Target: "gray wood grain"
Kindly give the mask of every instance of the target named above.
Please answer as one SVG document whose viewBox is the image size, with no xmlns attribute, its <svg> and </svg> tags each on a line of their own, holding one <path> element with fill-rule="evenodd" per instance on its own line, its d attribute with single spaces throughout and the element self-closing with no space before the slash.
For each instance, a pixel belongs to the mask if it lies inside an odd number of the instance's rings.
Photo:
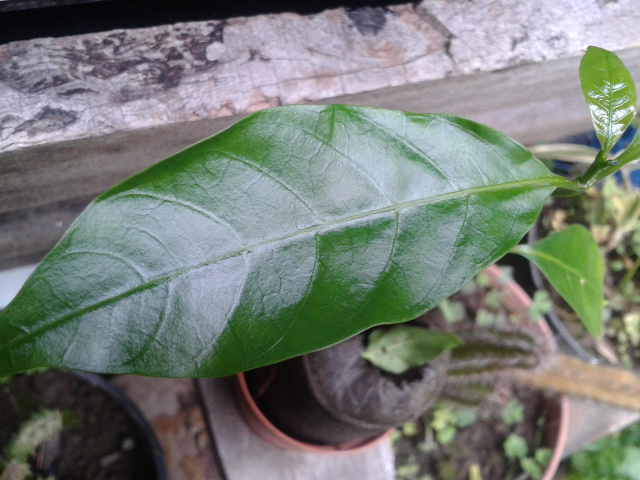
<svg viewBox="0 0 640 480">
<path fill-rule="evenodd" d="M 550 140 L 588 128 L 589 121 L 578 86 L 577 67 L 581 51 L 590 43 L 621 51 L 636 77 L 640 79 L 640 41 L 636 33 L 640 12 L 632 0 L 612 2 L 558 0 L 544 4 L 514 0 L 461 2 L 431 0 L 418 4 L 395 5 L 387 9 L 331 10 L 308 16 L 285 14 L 188 23 L 58 38 L 35 39 L 0 45 L 0 269 L 40 259 L 56 242 L 68 224 L 94 196 L 141 169 L 221 129 L 250 112 L 270 106 L 298 103 L 351 103 L 419 112 L 441 111 L 460 114 L 491 125 L 525 143 Z"/>
<path fill-rule="evenodd" d="M 187 23 L 56 38 L 33 39 L 0 45 L 0 97 L 3 103 L 0 118 L 0 151 L 10 151 L 27 146 L 104 135 L 116 132 L 243 114 L 267 107 L 308 102 L 438 79 L 491 71 L 579 55 L 590 43 L 617 50 L 640 46 L 636 32 L 640 14 L 634 0 L 601 1 L 597 0 L 530 2 L 515 0 L 459 2 L 428 0 L 421 3 L 355 10 L 336 9 L 306 16 L 289 13 Z"/>
</svg>

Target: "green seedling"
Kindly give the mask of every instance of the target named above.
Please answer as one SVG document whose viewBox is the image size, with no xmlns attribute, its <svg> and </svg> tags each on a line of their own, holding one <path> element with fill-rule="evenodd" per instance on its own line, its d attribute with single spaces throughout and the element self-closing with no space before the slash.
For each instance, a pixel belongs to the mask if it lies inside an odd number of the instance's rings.
<svg viewBox="0 0 640 480">
<path fill-rule="evenodd" d="M 34 415 L 22 424 L 19 431 L 11 438 L 5 451 L 0 458 L 0 480 L 52 480 L 51 476 L 46 479 L 36 474 L 28 460 L 36 453 L 37 448 L 62 430 L 63 424 L 62 414 L 57 411 L 45 410 Z"/>
</svg>

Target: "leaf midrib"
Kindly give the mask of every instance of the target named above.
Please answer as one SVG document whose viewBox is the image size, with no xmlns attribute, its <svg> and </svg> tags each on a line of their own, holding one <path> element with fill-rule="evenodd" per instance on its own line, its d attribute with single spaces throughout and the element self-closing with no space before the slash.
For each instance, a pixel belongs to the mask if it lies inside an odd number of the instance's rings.
<svg viewBox="0 0 640 480">
<path fill-rule="evenodd" d="M 499 184 L 467 188 L 429 197 L 399 203 L 318 224 L 274 238 L 248 245 L 244 245 L 240 248 L 215 257 L 201 263 L 163 274 L 110 297 L 71 312 L 51 321 L 44 325 L 5 345 L 0 351 L 11 349 L 48 330 L 54 329 L 59 325 L 80 316 L 108 305 L 150 288 L 221 261 L 241 255 L 246 254 L 263 246 L 285 241 L 289 239 L 313 233 L 343 224 L 347 224 L 361 219 L 378 216 L 387 213 L 426 205 L 439 203 L 449 200 L 483 193 L 517 189 L 524 189 L 528 187 L 545 188 L 556 188 L 566 181 L 560 177 L 549 177 L 515 181 Z"/>
<path fill-rule="evenodd" d="M 542 252 L 537 251 L 530 249 L 522 248 L 521 251 L 527 250 L 527 253 L 532 256 L 547 260 L 548 261 L 563 268 L 563 269 L 576 277 L 583 279 L 585 281 L 585 285 L 588 285 L 591 290 L 597 290 L 597 287 L 591 282 L 589 282 L 587 278 L 580 274 L 579 270 L 575 268 L 568 264 L 561 261 L 557 258 Z"/>
</svg>

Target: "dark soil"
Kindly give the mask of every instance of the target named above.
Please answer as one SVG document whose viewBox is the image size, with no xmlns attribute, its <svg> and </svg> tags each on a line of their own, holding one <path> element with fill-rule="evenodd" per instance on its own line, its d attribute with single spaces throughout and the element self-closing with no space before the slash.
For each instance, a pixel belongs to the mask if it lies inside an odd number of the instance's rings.
<svg viewBox="0 0 640 480">
<path fill-rule="evenodd" d="M 47 471 L 40 471 L 44 475 L 53 475 L 58 480 L 149 480 L 157 478 L 149 446 L 136 424 L 132 422 L 126 410 L 101 389 L 68 372 L 49 370 L 43 373 L 12 376 L 8 384 L 0 385 L 0 451 L 5 448 L 10 438 L 18 429 L 21 422 L 43 409 L 54 409 L 62 412 L 65 425 L 54 445 L 49 445 L 47 451 L 54 452 L 42 463 L 50 465 Z"/>
<path fill-rule="evenodd" d="M 433 418 L 430 412 L 422 419 L 415 422 L 415 435 L 398 435 L 393 443 L 396 457 L 396 469 L 409 464 L 419 465 L 419 472 L 414 476 L 399 478 L 414 478 L 419 479 L 426 475 L 439 480 L 467 480 L 471 478 L 469 473 L 474 465 L 479 466 L 483 479 L 496 479 L 505 480 L 514 479 L 522 472 L 517 461 L 506 459 L 503 445 L 509 435 L 514 433 L 526 439 L 530 453 L 539 445 L 544 417 L 543 403 L 539 392 L 523 389 L 501 387 L 488 397 L 479 406 L 476 420 L 470 427 L 458 429 L 452 444 L 442 445 L 433 440 L 430 444 L 424 441 L 430 435 L 427 431 Z M 502 419 L 502 414 L 508 401 L 515 397 L 524 407 L 524 420 L 513 426 L 506 426 Z"/>
<path fill-rule="evenodd" d="M 417 420 L 409 430 L 398 429 L 394 437 L 394 448 L 396 455 L 396 467 L 400 473 L 397 478 L 411 480 L 425 478 L 443 480 L 466 480 L 473 478 L 509 480 L 519 478 L 522 471 L 518 460 L 507 459 L 503 445 L 509 435 L 516 434 L 525 439 L 529 449 L 529 457 L 539 448 L 544 447 L 542 443 L 548 398 L 541 392 L 513 385 L 499 374 L 478 378 L 478 385 L 484 392 L 475 404 L 460 402 L 457 383 L 446 384 L 441 404 L 455 410 L 473 409 L 475 420 L 471 425 L 458 428 L 454 440 L 447 444 L 441 444 L 434 438 L 435 432 L 431 427 L 433 409 Z M 467 312 L 467 318 L 456 324 L 447 326 L 439 309 L 434 309 L 419 320 L 432 326 L 436 325 L 445 330 L 462 331 L 475 328 L 474 318 L 478 310 L 485 307 L 483 292 L 476 291 L 468 295 L 457 294 L 451 299 L 463 303 Z M 507 404 L 514 398 L 523 406 L 523 420 L 513 425 L 505 424 L 503 417 Z M 474 477 L 470 472 L 475 467 L 480 468 L 481 477 Z M 456 395 L 456 399 L 447 398 L 447 391 Z M 532 332 L 531 326 L 525 326 L 523 332 Z M 540 354 L 544 356 L 544 347 L 540 347 Z M 499 327 L 513 330 L 513 326 Z M 501 309 L 500 314 L 510 316 Z"/>
</svg>

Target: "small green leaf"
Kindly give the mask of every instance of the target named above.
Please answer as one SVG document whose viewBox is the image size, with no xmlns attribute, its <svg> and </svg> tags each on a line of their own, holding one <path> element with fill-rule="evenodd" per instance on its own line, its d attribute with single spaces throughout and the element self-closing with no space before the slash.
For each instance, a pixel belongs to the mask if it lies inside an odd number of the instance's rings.
<svg viewBox="0 0 640 480">
<path fill-rule="evenodd" d="M 461 302 L 451 301 L 445 298 L 438 306 L 444 317 L 446 322 L 451 324 L 456 323 L 464 319 L 466 315 L 466 311 L 464 306 Z"/>
<path fill-rule="evenodd" d="M 478 413 L 478 409 L 474 407 L 457 407 L 453 412 L 455 420 L 455 426 L 460 429 L 466 428 L 472 425 L 477 419 Z"/>
<path fill-rule="evenodd" d="M 536 291 L 532 299 L 532 303 L 530 305 L 527 310 L 527 315 L 530 319 L 535 320 L 539 319 L 549 312 L 552 308 L 553 304 L 547 291 Z"/>
<path fill-rule="evenodd" d="M 419 465 L 414 463 L 402 465 L 398 467 L 396 473 L 399 478 L 413 478 L 419 471 Z"/>
<path fill-rule="evenodd" d="M 529 475 L 533 480 L 538 480 L 542 478 L 542 470 L 540 467 L 533 459 L 527 457 L 521 459 L 520 462 L 523 471 Z"/>
<path fill-rule="evenodd" d="M 580 75 L 582 91 L 591 115 L 595 131 L 601 145 L 601 155 L 604 160 L 611 149 L 620 138 L 635 116 L 637 100 L 635 87 L 631 75 L 617 55 L 601 48 L 590 46 L 580 62 Z"/>
<path fill-rule="evenodd" d="M 503 304 L 503 293 L 499 290 L 489 290 L 485 296 L 485 305 L 489 308 L 495 311 L 499 310 Z"/>
<path fill-rule="evenodd" d="M 362 353 L 362 357 L 368 360 L 382 370 L 399 375 L 411 367 L 421 366 L 440 355 L 444 351 L 462 344 L 457 336 L 449 333 L 438 331 L 432 331 L 422 328 L 406 325 L 397 325 L 388 330 L 375 330 L 370 333 L 367 349 Z"/>
<path fill-rule="evenodd" d="M 503 445 L 504 452 L 506 457 L 512 459 L 521 459 L 525 458 L 528 452 L 528 447 L 526 441 L 520 436 L 516 434 L 510 434 L 505 441 Z"/>
<path fill-rule="evenodd" d="M 485 309 L 479 309 L 477 313 L 476 312 L 475 322 L 478 326 L 485 327 L 489 326 L 494 325 L 496 319 L 496 315 L 492 313 Z"/>
<path fill-rule="evenodd" d="M 457 432 L 455 426 L 448 426 L 436 432 L 436 438 L 438 442 L 442 445 L 447 445 L 451 443 L 455 438 Z"/>
<path fill-rule="evenodd" d="M 475 280 L 479 288 L 488 288 L 492 285 L 491 280 L 485 273 L 481 273 L 477 275 L 476 274 Z"/>
<path fill-rule="evenodd" d="M 502 415 L 503 422 L 507 425 L 513 425 L 522 422 L 524 415 L 524 408 L 522 404 L 516 399 L 512 399 L 507 402 L 504 408 Z"/>
<path fill-rule="evenodd" d="M 445 406 L 440 405 L 435 407 L 433 411 L 433 419 L 431 422 L 431 427 L 435 430 L 441 430 L 451 425 L 455 422 L 455 418 L 452 410 Z"/>
<path fill-rule="evenodd" d="M 413 436 L 417 435 L 418 431 L 418 430 L 417 426 L 415 422 L 407 422 L 401 426 L 402 431 L 403 435 L 408 436 Z"/>
<path fill-rule="evenodd" d="M 535 452 L 534 456 L 535 460 L 538 464 L 542 466 L 546 466 L 550 463 L 552 456 L 552 450 L 548 448 L 538 448 Z"/>
<path fill-rule="evenodd" d="M 561 232 L 551 235 L 532 244 L 516 246 L 512 252 L 522 255 L 536 265 L 555 289 L 574 310 L 590 334 L 597 336 L 601 335 L 604 303 L 603 285 L 604 273 L 603 261 L 595 241 L 589 232 L 582 225 L 572 225 Z"/>
</svg>

